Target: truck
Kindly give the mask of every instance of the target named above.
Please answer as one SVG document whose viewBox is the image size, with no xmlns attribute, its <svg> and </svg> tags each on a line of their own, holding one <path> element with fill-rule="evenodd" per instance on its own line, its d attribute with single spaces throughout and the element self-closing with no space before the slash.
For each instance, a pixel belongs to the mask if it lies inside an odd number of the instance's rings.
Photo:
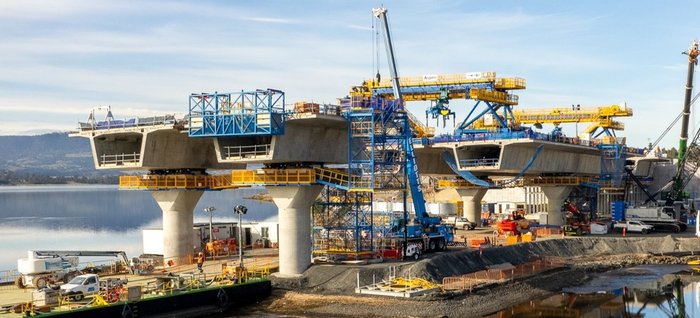
<svg viewBox="0 0 700 318">
<path fill-rule="evenodd" d="M 127 284 L 127 279 L 112 278 L 101 281 L 97 274 L 84 274 L 75 277 L 68 282 L 60 286 L 61 295 L 70 297 L 76 301 L 80 301 L 86 297 L 93 296 L 99 293 L 103 294 L 105 298 L 110 302 L 119 298 L 115 299 L 116 293 L 113 291 L 120 289 Z"/>
<path fill-rule="evenodd" d="M 79 257 L 83 256 L 98 257 L 103 256 L 116 257 L 118 260 L 116 268 L 132 273 L 125 251 L 61 251 L 55 250 L 39 251 L 29 250 L 27 258 L 18 259 L 18 271 L 20 275 L 15 279 L 15 285 L 19 288 L 33 287 L 40 289 L 59 282 L 66 282 L 83 273 L 78 266 Z"/>
<path fill-rule="evenodd" d="M 646 234 L 654 230 L 654 226 L 647 224 L 642 221 L 628 220 L 624 221 L 618 222 L 613 225 L 613 229 L 621 233 L 625 228 L 627 232 L 635 232 L 639 233 Z"/>
<path fill-rule="evenodd" d="M 69 296 L 75 300 L 78 301 L 82 300 L 84 297 L 93 295 L 99 293 L 99 276 L 96 274 L 85 274 L 83 275 L 76 276 L 66 283 L 60 286 L 61 293 L 65 296 Z"/>
<path fill-rule="evenodd" d="M 447 225 L 453 226 L 454 228 L 466 230 L 473 230 L 476 228 L 477 224 L 474 222 L 469 221 L 466 217 L 450 216 L 448 217 L 447 217 L 443 223 Z"/>
<path fill-rule="evenodd" d="M 628 220 L 640 221 L 653 226 L 655 231 L 662 231 L 678 233 L 679 232 L 683 232 L 687 230 L 687 223 L 681 221 L 681 211 L 680 206 L 652 206 L 627 208 L 625 212 L 625 218 Z M 677 218 L 674 214 L 679 214 Z"/>
</svg>

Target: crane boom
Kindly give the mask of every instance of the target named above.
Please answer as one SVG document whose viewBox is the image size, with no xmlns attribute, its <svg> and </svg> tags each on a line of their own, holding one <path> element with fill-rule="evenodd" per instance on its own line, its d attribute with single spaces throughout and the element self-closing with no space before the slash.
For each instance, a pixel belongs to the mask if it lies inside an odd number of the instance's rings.
<svg viewBox="0 0 700 318">
<path fill-rule="evenodd" d="M 372 9 L 373 14 L 381 21 L 381 25 L 384 35 L 385 45 L 387 52 L 387 57 L 389 64 L 389 68 L 394 94 L 394 99 L 401 101 L 403 100 L 400 88 L 399 77 L 396 62 L 394 50 L 389 28 L 387 14 L 387 9 L 383 7 Z"/>
<path fill-rule="evenodd" d="M 684 107 L 682 115 L 682 122 L 678 156 L 679 163 L 684 160 L 687 148 L 688 130 L 693 84 L 694 66 L 698 63 L 697 57 L 699 54 L 698 45 L 697 41 L 693 41 L 687 53 L 688 55 L 688 70 L 686 86 L 685 90 Z"/>
<path fill-rule="evenodd" d="M 130 273 L 132 273 L 132 270 L 129 265 L 129 261 L 124 251 L 83 251 L 73 250 L 75 251 L 67 250 L 48 250 L 44 251 L 32 251 L 36 256 L 43 257 L 52 257 L 75 256 L 106 256 L 117 257 L 121 259 L 124 263 Z"/>
<path fill-rule="evenodd" d="M 694 67 L 698 62 L 697 58 L 700 53 L 697 41 L 693 41 L 690 46 L 687 52 L 683 53 L 688 55 L 688 69 L 687 80 L 685 89 L 684 108 L 682 114 L 682 121 L 679 145 L 677 171 L 673 179 L 673 185 L 672 190 L 667 199 L 667 205 L 670 205 L 674 201 L 682 200 L 683 190 L 687 183 L 685 179 L 690 176 L 684 176 L 684 171 L 686 170 L 687 154 L 688 131 L 693 84 Z M 697 142 L 697 134 L 692 143 Z"/>
</svg>

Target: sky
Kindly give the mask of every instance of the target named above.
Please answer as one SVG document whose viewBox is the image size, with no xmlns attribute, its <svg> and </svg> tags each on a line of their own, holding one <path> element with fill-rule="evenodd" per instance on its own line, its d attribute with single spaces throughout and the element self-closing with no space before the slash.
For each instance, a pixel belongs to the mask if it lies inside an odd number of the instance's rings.
<svg viewBox="0 0 700 318">
<path fill-rule="evenodd" d="M 331 103 L 348 94 L 349 88 L 376 74 L 372 35 L 371 7 L 387 6 L 401 76 L 493 71 L 500 77 L 513 76 L 526 78 L 528 89 L 518 92 L 521 109 L 534 108 L 607 105 L 625 102 L 634 110 L 634 117 L 620 119 L 627 127 L 618 135 L 626 136 L 628 145 L 642 147 L 655 140 L 682 110 L 688 59 L 681 54 L 700 33 L 693 1 L 252 1 L 0 0 L 0 136 L 74 130 L 96 107 L 110 105 L 116 119 L 187 112 L 190 92 L 233 92 L 267 87 L 285 91 L 287 104 L 302 100 Z M 473 101 L 451 102 L 459 120 L 465 117 Z M 660 145 L 667 147 L 676 146 L 680 128 L 677 124 Z M 389 78 L 384 49 L 380 51 L 379 70 Z M 408 109 L 424 119 L 425 105 L 408 105 Z M 697 129 L 700 116 L 693 115 L 691 127 Z M 563 128 L 568 135 L 575 135 L 573 124 Z M 98 119 L 105 113 L 96 109 Z"/>
</svg>

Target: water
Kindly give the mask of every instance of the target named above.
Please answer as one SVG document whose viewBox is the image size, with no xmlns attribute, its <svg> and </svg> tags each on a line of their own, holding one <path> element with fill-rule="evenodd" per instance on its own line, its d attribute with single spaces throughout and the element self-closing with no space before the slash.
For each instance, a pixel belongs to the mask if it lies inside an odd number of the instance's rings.
<svg viewBox="0 0 700 318">
<path fill-rule="evenodd" d="M 686 265 L 644 265 L 612 271 L 598 275 L 590 281 L 582 286 L 565 289 L 559 294 L 525 303 L 486 317 L 499 318 L 534 317 L 538 316 L 557 317 L 589 317 L 593 318 L 638 317 L 652 318 L 673 317 L 678 317 L 679 309 L 684 307 L 685 317 L 700 317 L 700 272 L 695 272 Z M 673 290 L 672 285 L 675 279 L 681 279 L 683 286 L 681 295 Z"/>
<path fill-rule="evenodd" d="M 0 187 L 0 270 L 17 268 L 17 258 L 25 258 L 28 250 L 124 250 L 129 257 L 141 255 L 142 249 L 141 230 L 145 228 L 162 227 L 161 211 L 148 191 L 120 191 L 117 186 L 105 185 L 48 185 L 44 186 L 14 186 Z M 242 189 L 205 192 L 195 209 L 195 222 L 209 222 L 208 214 L 202 211 L 207 205 L 218 208 L 214 213 L 214 222 L 237 222 L 237 215 L 233 214 L 232 207 L 240 203 L 248 207 L 248 213 L 244 218 L 244 222 L 257 221 L 277 221 L 277 208 L 271 203 L 245 199 L 264 190 L 260 188 L 244 188 Z"/>
</svg>

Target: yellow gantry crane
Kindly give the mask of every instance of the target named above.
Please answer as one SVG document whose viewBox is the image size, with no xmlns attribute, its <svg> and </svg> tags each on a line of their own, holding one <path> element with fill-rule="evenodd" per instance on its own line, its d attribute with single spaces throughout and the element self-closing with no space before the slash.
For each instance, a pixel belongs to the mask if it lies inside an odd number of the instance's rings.
<svg viewBox="0 0 700 318">
<path fill-rule="evenodd" d="M 521 109 L 513 111 L 516 126 L 522 124 L 531 124 L 539 128 L 544 124 L 551 124 L 558 126 L 563 123 L 589 123 L 590 125 L 583 132 L 592 137 L 600 128 L 601 132 L 611 132 L 617 130 L 624 130 L 624 124 L 615 120 L 614 117 L 628 117 L 633 116 L 633 110 L 624 103 L 594 107 L 581 107 L 577 104 L 570 107 L 542 108 L 534 109 Z M 498 128 L 498 121 L 485 117 L 480 120 L 475 122 L 472 127 L 478 129 Z"/>
<path fill-rule="evenodd" d="M 426 112 L 426 118 L 431 115 L 434 120 L 440 116 L 444 119 L 455 115 L 453 111 L 449 109 L 448 104 L 451 99 L 470 99 L 480 102 L 486 102 L 494 113 L 502 106 L 508 107 L 518 105 L 518 95 L 509 94 L 508 90 L 517 90 L 526 88 L 526 79 L 516 77 L 508 78 L 497 78 L 495 72 L 473 72 L 469 73 L 445 74 L 435 74 L 418 76 L 400 77 L 399 81 L 404 102 L 413 101 L 433 101 L 434 103 Z M 389 79 L 376 78 L 364 81 L 361 85 L 352 87 L 350 94 L 351 98 L 365 98 L 376 96 L 391 99 L 395 98 L 392 83 Z M 410 122 L 412 128 L 417 137 L 430 137 L 434 135 L 434 128 L 422 124 L 416 117 L 411 115 Z M 506 110 L 505 115 L 511 112 Z"/>
</svg>

